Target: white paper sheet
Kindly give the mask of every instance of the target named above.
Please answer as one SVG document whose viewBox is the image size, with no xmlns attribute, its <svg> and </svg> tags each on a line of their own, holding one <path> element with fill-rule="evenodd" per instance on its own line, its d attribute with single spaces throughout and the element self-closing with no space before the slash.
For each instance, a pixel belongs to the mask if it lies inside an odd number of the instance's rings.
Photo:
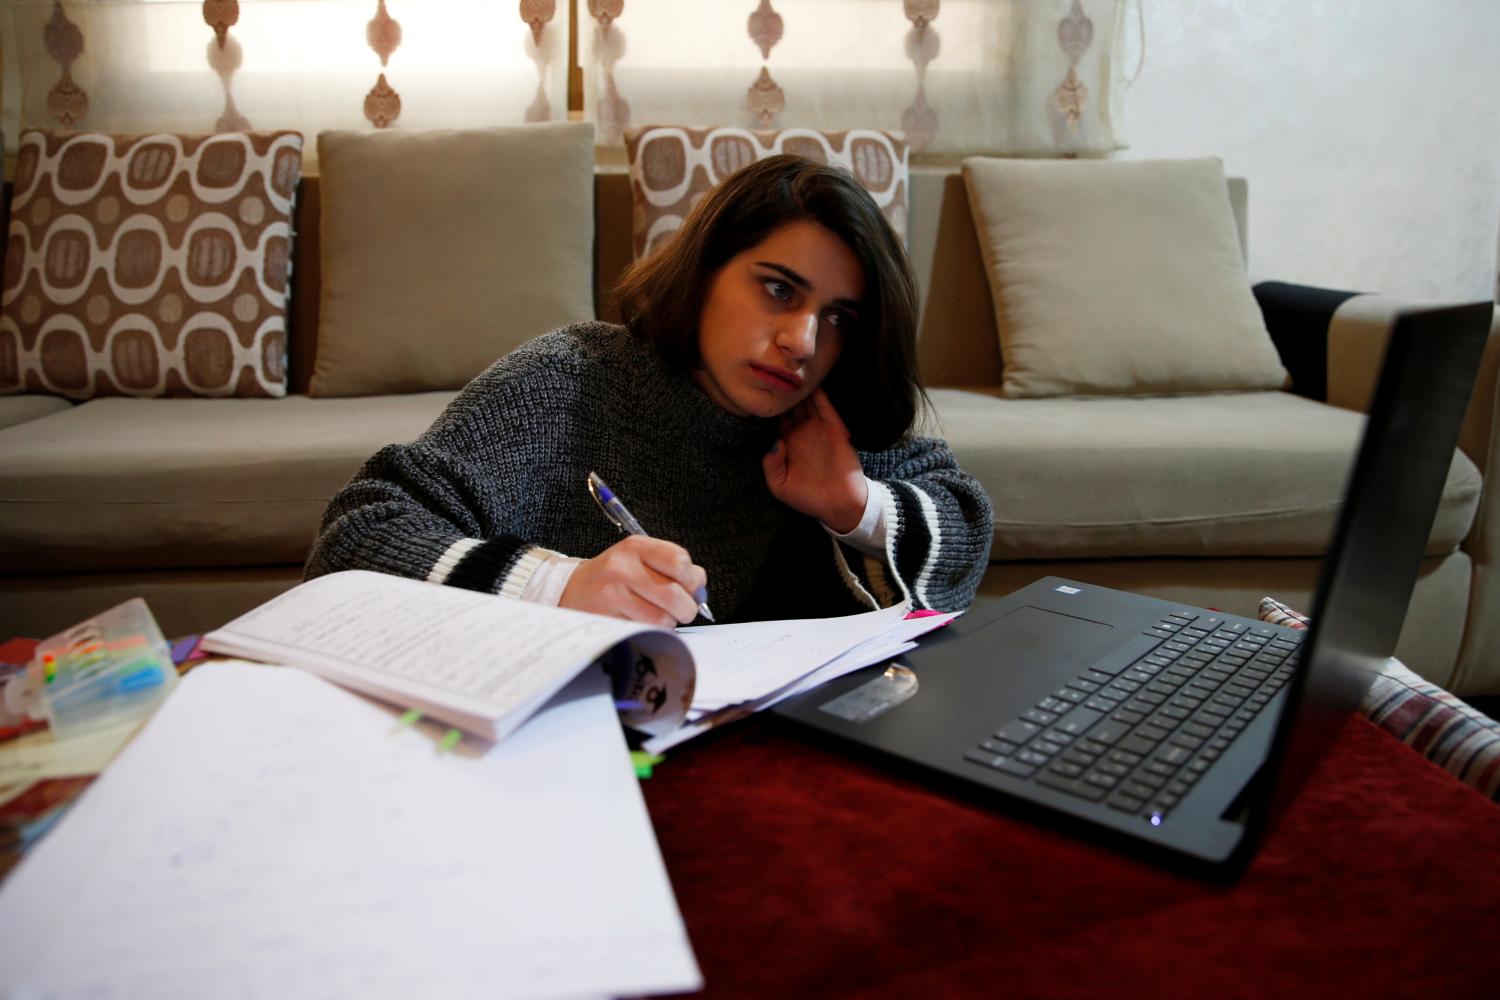
<svg viewBox="0 0 1500 1000">
<path fill-rule="evenodd" d="M 937 615 L 928 615 L 903 621 L 878 638 L 855 649 L 818 669 L 779 693 L 769 698 L 760 707 L 765 708 L 855 670 L 891 659 L 915 648 L 917 638 L 945 625 L 958 617 L 962 611 Z"/>
<path fill-rule="evenodd" d="M 795 681 L 850 650 L 899 626 L 909 608 L 901 605 L 866 613 L 835 618 L 782 620 L 706 627 L 679 634 L 690 650 L 699 669 L 692 704 L 694 710 L 711 710 L 758 699 Z"/>
<path fill-rule="evenodd" d="M 864 640 L 821 666 L 793 678 L 778 688 L 766 690 L 754 697 L 727 705 L 719 702 L 705 703 L 695 697 L 686 722 L 677 729 L 645 741 L 642 748 L 652 753 L 662 753 L 722 725 L 732 722 L 855 670 L 883 662 L 916 647 L 915 639 L 954 620 L 960 613 L 955 612 L 900 620 L 890 623 L 878 634 Z M 727 630 L 745 629 L 754 633 L 762 624 L 773 627 L 773 633 L 793 622 L 773 622 L 718 627 Z M 696 640 L 692 636 L 712 631 L 709 627 L 678 631 L 691 646 Z M 754 663 L 733 664 L 734 669 L 747 676 L 755 674 Z M 741 649 L 754 648 L 755 642 L 748 642 Z M 749 687 L 749 681 L 743 675 L 740 680 Z M 775 665 L 765 675 L 776 672 Z M 700 664 L 700 676 L 705 668 Z"/>
<path fill-rule="evenodd" d="M 701 983 L 603 677 L 592 669 L 567 686 L 513 738 L 494 747 L 467 739 L 451 754 L 437 753 L 438 728 L 397 728 L 393 711 L 296 670 L 227 662 L 193 670 L 144 730 L 0 888 L 0 994 L 55 997 L 476 997 L 646 993 L 696 989 Z"/>
</svg>

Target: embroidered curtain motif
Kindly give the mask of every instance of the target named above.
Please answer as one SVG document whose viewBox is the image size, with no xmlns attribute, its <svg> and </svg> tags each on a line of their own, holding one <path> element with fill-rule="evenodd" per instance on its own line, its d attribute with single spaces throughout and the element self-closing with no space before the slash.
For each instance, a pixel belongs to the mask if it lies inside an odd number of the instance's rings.
<svg viewBox="0 0 1500 1000">
<path fill-rule="evenodd" d="M 555 0 L 213 0 L 170 2 L 148 0 L 5 0 L 0 5 L 0 51 L 4 55 L 0 92 L 0 126 L 13 153 L 23 127 L 73 128 L 118 133 L 239 131 L 249 129 L 296 129 L 311 138 L 324 129 L 477 127 L 563 119 L 567 108 L 567 8 Z"/>
<path fill-rule="evenodd" d="M 576 41 L 583 118 L 594 122 L 600 145 L 620 146 L 626 127 L 647 124 L 900 131 L 915 151 L 1041 155 L 1104 155 L 1122 145 L 1117 134 L 1122 87 L 1117 64 L 1129 0 L 200 0 L 6 0 L 0 4 L 0 125 L 13 152 L 22 127 L 51 126 L 124 133 L 296 129 L 469 127 L 567 118 L 570 41 Z"/>
<path fill-rule="evenodd" d="M 585 117 L 599 123 L 598 142 L 617 146 L 623 125 L 737 126 L 757 129 L 803 127 L 825 130 L 868 128 L 902 131 L 915 151 L 1045 155 L 1105 155 L 1122 145 L 1116 134 L 1121 86 L 1116 76 L 1126 0 L 630 0 L 578 0 L 581 24 L 591 15 L 596 29 L 580 36 L 580 62 L 590 68 L 583 95 Z M 607 27 L 597 11 L 609 5 Z"/>
</svg>

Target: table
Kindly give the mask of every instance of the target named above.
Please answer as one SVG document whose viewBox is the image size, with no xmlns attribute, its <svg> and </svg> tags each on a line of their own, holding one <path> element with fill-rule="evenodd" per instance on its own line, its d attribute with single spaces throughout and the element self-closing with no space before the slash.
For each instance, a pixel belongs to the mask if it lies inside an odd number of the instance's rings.
<svg viewBox="0 0 1500 1000">
<path fill-rule="evenodd" d="M 644 785 L 647 802 L 710 996 L 817 995 L 1099 996 L 1109 992 L 1158 996 L 1427 996 L 1500 996 L 1500 808 L 1358 716 L 1353 718 L 1246 873 L 1234 886 L 1206 884 L 922 786 L 809 739 L 781 720 L 758 717 L 675 751 Z"/>
</svg>

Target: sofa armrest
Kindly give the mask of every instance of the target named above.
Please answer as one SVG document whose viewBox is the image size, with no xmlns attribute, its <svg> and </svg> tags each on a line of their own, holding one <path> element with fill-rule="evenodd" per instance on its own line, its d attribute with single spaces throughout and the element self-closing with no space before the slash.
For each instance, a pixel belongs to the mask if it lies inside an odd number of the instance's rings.
<svg viewBox="0 0 1500 1000">
<path fill-rule="evenodd" d="M 1341 304 L 1328 327 L 1326 401 L 1335 406 L 1362 412 L 1367 409 L 1377 381 L 1391 327 L 1400 312 L 1430 304 L 1377 295 L 1358 295 Z M 1500 309 L 1496 310 L 1458 443 L 1483 475 L 1493 466 L 1500 470 L 1500 436 L 1496 435 L 1497 398 L 1500 369 Z"/>
<path fill-rule="evenodd" d="M 1299 395 L 1319 401 L 1326 401 L 1328 373 L 1327 341 L 1329 326 L 1340 305 L 1361 293 L 1272 281 L 1254 285 L 1253 292 L 1281 361 L 1291 376 L 1290 390 Z"/>
</svg>

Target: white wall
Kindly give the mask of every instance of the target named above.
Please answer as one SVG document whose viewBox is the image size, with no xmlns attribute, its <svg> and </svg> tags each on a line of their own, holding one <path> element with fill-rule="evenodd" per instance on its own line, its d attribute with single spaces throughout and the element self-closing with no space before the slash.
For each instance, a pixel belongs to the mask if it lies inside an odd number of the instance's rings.
<svg viewBox="0 0 1500 1000">
<path fill-rule="evenodd" d="M 1497 238 L 1500 234 L 1500 0 L 1144 0 L 1145 66 L 1125 96 L 1124 158 L 1219 155 L 1229 173 L 1249 178 L 1249 268 L 1252 280 L 1274 279 L 1430 299 L 1490 299 L 1497 286 Z M 1127 72 L 1135 66 L 1137 29 L 1132 10 L 1123 60 Z"/>
</svg>

